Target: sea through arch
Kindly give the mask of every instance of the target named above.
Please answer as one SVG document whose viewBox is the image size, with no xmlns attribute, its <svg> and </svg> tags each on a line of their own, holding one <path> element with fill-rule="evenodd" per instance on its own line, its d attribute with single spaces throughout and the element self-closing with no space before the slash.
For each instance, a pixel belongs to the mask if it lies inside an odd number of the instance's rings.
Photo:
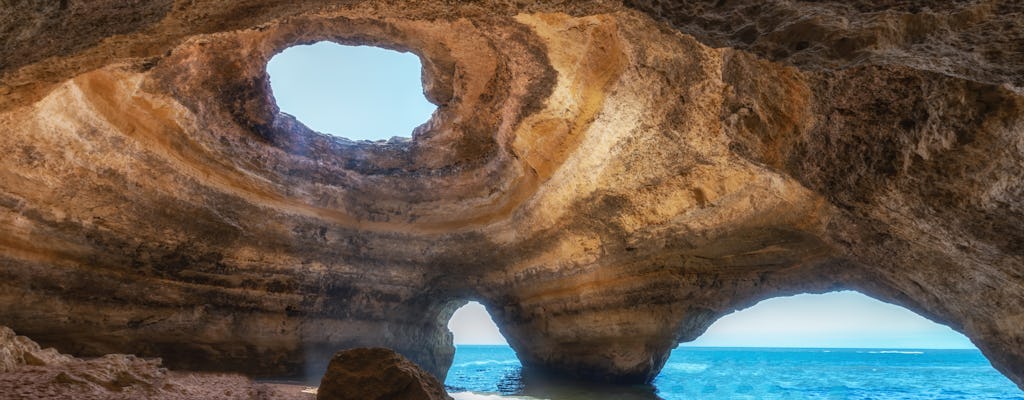
<svg viewBox="0 0 1024 400">
<path fill-rule="evenodd" d="M 911 399 L 940 398 L 963 399 L 983 397 L 1018 398 L 1019 388 L 995 369 L 968 338 L 948 327 L 929 320 L 901 306 L 886 303 L 852 290 L 771 298 L 718 319 L 700 338 L 675 348 L 660 373 L 650 385 L 606 385 L 565 380 L 523 369 L 513 349 L 508 346 L 484 305 L 471 301 L 454 313 L 448 326 L 453 331 L 456 353 L 446 384 L 457 400 L 501 398 L 488 396 L 524 396 L 553 399 L 626 399 L 639 400 L 709 398 L 892 398 L 894 392 Z"/>
<path fill-rule="evenodd" d="M 511 394 L 517 392 L 522 367 L 515 353 L 506 340 L 484 305 L 476 301 L 470 301 L 457 309 L 448 322 L 448 328 L 452 332 L 455 349 L 455 355 L 445 382 L 447 389 L 461 399 L 471 399 L 477 394 L 487 393 L 498 394 Z"/>
<path fill-rule="evenodd" d="M 1020 395 L 1016 385 L 995 369 L 967 337 L 946 326 L 931 321 L 903 307 L 883 302 L 854 291 L 840 291 L 821 294 L 805 294 L 767 299 L 755 305 L 720 318 L 700 337 L 675 349 L 653 383 L 663 398 L 688 398 L 706 396 L 746 396 L 754 398 L 785 398 L 791 396 L 854 398 L 886 398 L 900 392 L 907 398 L 975 398 L 989 396 L 1012 398 Z"/>
</svg>

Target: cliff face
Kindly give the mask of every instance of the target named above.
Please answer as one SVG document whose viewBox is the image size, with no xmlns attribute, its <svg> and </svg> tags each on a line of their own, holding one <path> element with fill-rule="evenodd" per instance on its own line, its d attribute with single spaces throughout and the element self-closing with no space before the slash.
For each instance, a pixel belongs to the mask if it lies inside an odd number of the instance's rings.
<svg viewBox="0 0 1024 400">
<path fill-rule="evenodd" d="M 390 346 L 442 378 L 454 353 L 446 323 L 456 308 L 471 298 L 484 302 L 526 366 L 597 380 L 631 382 L 651 380 L 677 342 L 698 337 L 715 318 L 773 296 L 847 288 L 902 305 L 963 332 L 1012 380 L 1024 385 L 1024 114 L 1021 8 L 1014 2 L 687 2 L 531 2 L 286 2 L 140 2 L 103 8 L 71 1 L 48 9 L 21 3 L 0 12 L 0 218 L 0 322 L 42 343 L 82 356 L 118 352 L 161 357 L 172 367 L 239 371 L 263 375 L 319 373 L 334 350 L 356 346 Z M 271 56 L 289 46 L 322 40 L 412 51 L 423 60 L 426 95 L 439 109 L 408 141 L 353 142 L 313 132 L 275 107 L 264 66 Z"/>
</svg>

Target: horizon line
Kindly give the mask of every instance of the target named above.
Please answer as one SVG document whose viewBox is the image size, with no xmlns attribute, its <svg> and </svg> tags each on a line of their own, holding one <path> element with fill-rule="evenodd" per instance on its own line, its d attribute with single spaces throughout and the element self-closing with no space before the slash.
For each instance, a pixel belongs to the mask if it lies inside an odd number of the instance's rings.
<svg viewBox="0 0 1024 400">
<path fill-rule="evenodd" d="M 973 350 L 980 351 L 980 349 L 973 347 L 877 347 L 836 347 L 832 346 L 820 347 L 779 346 L 745 346 L 741 345 L 733 346 L 717 346 L 691 345 L 679 344 L 671 350 L 682 348 L 708 348 L 731 349 L 739 348 L 748 349 L 808 349 L 812 350 L 821 349 L 854 350 L 956 350 Z M 454 346 L 496 346 L 511 347 L 508 343 L 455 343 Z"/>
</svg>

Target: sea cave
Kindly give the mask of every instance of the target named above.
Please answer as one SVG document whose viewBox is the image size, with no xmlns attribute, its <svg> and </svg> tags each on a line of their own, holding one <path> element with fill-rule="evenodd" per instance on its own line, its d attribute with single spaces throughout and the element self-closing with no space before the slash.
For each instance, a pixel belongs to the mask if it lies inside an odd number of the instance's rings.
<svg viewBox="0 0 1024 400">
<path fill-rule="evenodd" d="M 1018 1 L 673 1 L 661 0 L 509 1 L 74 1 L 13 3 L 0 8 L 0 247 L 0 376 L 0 398 L 42 398 L 40 393 L 87 393 L 98 398 L 308 398 L 275 392 L 277 380 L 318 381 L 340 349 L 389 348 L 443 383 L 457 351 L 448 324 L 456 310 L 472 300 L 485 308 L 525 371 L 605 387 L 650 385 L 679 344 L 696 340 L 719 319 L 767 299 L 850 290 L 905 309 L 965 336 L 1018 391 L 1024 386 L 1024 9 Z M 385 127 L 371 138 L 320 126 L 287 103 L 274 57 L 310 46 L 380 49 L 415 64 L 416 104 L 384 99 L 372 106 L 381 112 L 417 113 L 394 128 L 389 113 L 365 125 Z"/>
</svg>

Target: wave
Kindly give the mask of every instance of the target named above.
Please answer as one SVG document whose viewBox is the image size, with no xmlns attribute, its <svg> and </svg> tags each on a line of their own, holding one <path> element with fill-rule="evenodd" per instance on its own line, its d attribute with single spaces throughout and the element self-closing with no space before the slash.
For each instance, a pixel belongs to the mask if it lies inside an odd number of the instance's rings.
<svg viewBox="0 0 1024 400">
<path fill-rule="evenodd" d="M 885 350 L 881 351 L 869 351 L 866 353 L 871 354 L 916 354 L 914 355 L 920 354 L 924 354 L 924 352 L 922 351 L 906 351 L 888 350 Z"/>
<path fill-rule="evenodd" d="M 474 361 L 462 363 L 453 366 L 453 368 L 469 367 L 473 366 L 492 365 L 516 365 L 520 363 L 518 360 L 484 360 L 482 361 Z"/>
<path fill-rule="evenodd" d="M 491 394 L 487 394 L 468 392 L 459 392 L 449 393 L 450 396 L 456 400 L 547 400 L 534 397 L 524 396 L 506 396 Z"/>
<path fill-rule="evenodd" d="M 680 372 L 687 373 L 699 373 L 704 371 L 710 367 L 706 364 L 692 363 L 682 363 L 675 362 L 669 363 L 662 369 L 667 370 Z"/>
</svg>

